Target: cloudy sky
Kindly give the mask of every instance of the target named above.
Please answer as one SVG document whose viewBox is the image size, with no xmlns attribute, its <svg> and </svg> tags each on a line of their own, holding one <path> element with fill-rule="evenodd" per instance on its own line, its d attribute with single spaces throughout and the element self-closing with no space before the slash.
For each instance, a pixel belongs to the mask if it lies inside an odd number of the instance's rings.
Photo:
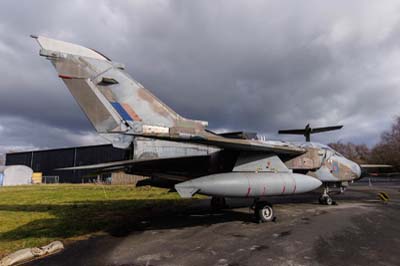
<svg viewBox="0 0 400 266">
<path fill-rule="evenodd" d="M 211 130 L 248 130 L 260 132 L 273 139 L 278 138 L 276 131 L 282 128 L 304 127 L 307 122 L 315 126 L 343 124 L 344 130 L 313 137 L 315 141 L 328 142 L 340 140 L 372 145 L 378 141 L 381 131 L 389 128 L 394 117 L 400 113 L 400 1 L 394 1 L 301 1 L 126 1 L 61 1 L 1 0 L 0 5 L 0 72 L 2 76 L 0 86 L 0 153 L 10 150 L 19 150 L 93 144 L 104 141 L 98 137 L 49 62 L 38 56 L 39 47 L 28 35 L 37 34 L 81 44 L 99 50 L 114 60 L 125 64 L 129 73 L 182 116 L 209 121 Z"/>
</svg>

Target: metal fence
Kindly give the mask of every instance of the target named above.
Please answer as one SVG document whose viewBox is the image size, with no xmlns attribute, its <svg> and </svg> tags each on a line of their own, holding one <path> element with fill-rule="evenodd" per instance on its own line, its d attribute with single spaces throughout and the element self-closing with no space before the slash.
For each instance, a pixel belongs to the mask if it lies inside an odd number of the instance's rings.
<svg viewBox="0 0 400 266">
<path fill-rule="evenodd" d="M 54 184 L 59 183 L 59 176 L 42 176 L 42 183 L 47 184 Z"/>
</svg>

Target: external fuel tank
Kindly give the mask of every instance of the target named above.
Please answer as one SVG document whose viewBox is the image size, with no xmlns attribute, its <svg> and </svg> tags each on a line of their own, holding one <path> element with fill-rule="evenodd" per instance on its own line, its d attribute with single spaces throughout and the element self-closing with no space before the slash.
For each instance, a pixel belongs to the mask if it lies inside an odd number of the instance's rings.
<svg viewBox="0 0 400 266">
<path fill-rule="evenodd" d="M 314 177 L 295 173 L 252 172 L 232 172 L 228 173 L 215 174 L 202 177 L 183 182 L 175 185 L 175 188 L 182 198 L 190 198 L 196 193 L 205 195 L 225 197 L 249 197 L 254 198 L 267 196 L 286 195 L 305 193 L 313 190 L 321 186 L 322 182 Z"/>
</svg>

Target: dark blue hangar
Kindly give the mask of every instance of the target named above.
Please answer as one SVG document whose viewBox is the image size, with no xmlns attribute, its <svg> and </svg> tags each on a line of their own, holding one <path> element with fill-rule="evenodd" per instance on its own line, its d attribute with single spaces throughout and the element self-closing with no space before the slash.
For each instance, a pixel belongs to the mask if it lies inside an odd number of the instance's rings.
<svg viewBox="0 0 400 266">
<path fill-rule="evenodd" d="M 87 182 L 98 177 L 93 175 L 93 171 L 83 170 L 74 170 L 58 171 L 57 168 L 73 167 L 90 164 L 104 163 L 126 159 L 129 155 L 126 150 L 115 148 L 110 144 L 103 145 L 74 147 L 54 149 L 29 151 L 6 153 L 6 165 L 25 165 L 31 167 L 34 172 L 42 172 L 44 176 L 59 176 L 59 183 L 78 183 Z M 103 179 L 111 176 L 111 174 L 102 174 L 101 176 Z"/>
</svg>

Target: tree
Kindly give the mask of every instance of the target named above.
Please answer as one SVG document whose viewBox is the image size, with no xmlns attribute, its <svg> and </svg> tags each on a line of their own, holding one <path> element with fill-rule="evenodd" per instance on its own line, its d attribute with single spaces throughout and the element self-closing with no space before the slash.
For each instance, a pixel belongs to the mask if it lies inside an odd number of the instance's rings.
<svg viewBox="0 0 400 266">
<path fill-rule="evenodd" d="M 343 143 L 339 141 L 339 142 L 327 144 L 329 146 L 340 153 L 347 158 L 360 164 L 364 164 L 369 162 L 370 160 L 371 152 L 367 145 L 363 144 L 355 144 L 350 142 L 346 143 Z"/>
<path fill-rule="evenodd" d="M 395 119 L 395 120 L 390 130 L 386 131 L 382 133 L 380 142 L 372 148 L 371 155 L 371 161 L 378 163 L 389 164 L 394 166 L 396 170 L 400 170 L 400 116 Z"/>
</svg>

